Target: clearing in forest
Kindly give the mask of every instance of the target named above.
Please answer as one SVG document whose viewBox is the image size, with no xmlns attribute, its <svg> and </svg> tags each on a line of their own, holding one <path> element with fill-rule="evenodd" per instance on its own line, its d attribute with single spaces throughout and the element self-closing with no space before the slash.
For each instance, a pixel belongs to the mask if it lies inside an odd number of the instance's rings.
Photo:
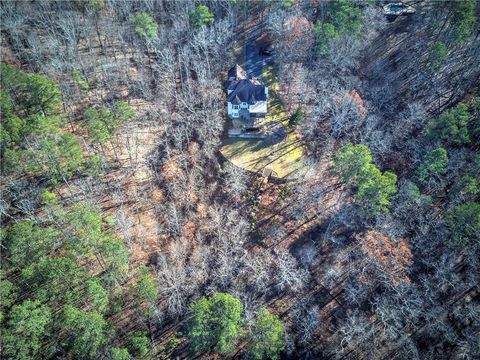
<svg viewBox="0 0 480 360">
<path fill-rule="evenodd" d="M 272 169 L 274 176 L 278 178 L 292 179 L 296 177 L 301 164 L 300 160 L 303 155 L 303 145 L 294 129 L 288 128 L 288 132 L 284 141 L 274 144 L 265 139 L 226 138 L 220 151 L 224 157 L 235 165 L 253 172 L 260 172 L 266 167 Z M 264 68 L 262 76 L 263 80 L 269 88 L 268 111 L 266 117 L 266 123 L 282 123 L 287 129 L 288 125 L 289 116 L 286 112 L 278 94 L 279 87 L 272 65 Z"/>
</svg>

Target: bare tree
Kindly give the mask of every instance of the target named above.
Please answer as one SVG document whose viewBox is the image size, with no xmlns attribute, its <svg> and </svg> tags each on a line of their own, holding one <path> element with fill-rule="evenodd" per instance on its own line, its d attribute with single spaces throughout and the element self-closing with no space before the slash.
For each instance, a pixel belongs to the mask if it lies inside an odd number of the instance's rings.
<svg viewBox="0 0 480 360">
<path fill-rule="evenodd" d="M 295 258 L 286 251 L 278 250 L 276 253 L 276 265 L 277 271 L 275 275 L 276 277 L 276 286 L 282 291 L 287 291 L 296 292 L 300 290 L 305 286 L 307 281 L 309 280 L 309 276 L 307 271 L 299 267 Z"/>
</svg>

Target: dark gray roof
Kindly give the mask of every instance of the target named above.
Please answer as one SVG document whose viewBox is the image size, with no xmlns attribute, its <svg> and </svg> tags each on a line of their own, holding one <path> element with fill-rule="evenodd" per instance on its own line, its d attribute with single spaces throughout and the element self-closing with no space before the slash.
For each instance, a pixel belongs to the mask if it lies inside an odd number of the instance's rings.
<svg viewBox="0 0 480 360">
<path fill-rule="evenodd" d="M 235 105 L 245 102 L 251 105 L 255 104 L 258 101 L 266 101 L 265 87 L 258 79 L 252 78 L 248 78 L 246 72 L 237 64 L 229 70 L 228 74 L 229 78 L 227 85 L 227 89 L 232 92 L 228 96 L 227 101 Z"/>
<path fill-rule="evenodd" d="M 245 102 L 251 105 L 255 104 L 258 101 L 266 101 L 265 86 L 261 85 L 256 85 L 249 79 L 245 79 L 243 80 L 236 80 L 229 83 L 228 89 L 233 90 L 228 96 L 228 101 L 235 105 Z"/>
</svg>

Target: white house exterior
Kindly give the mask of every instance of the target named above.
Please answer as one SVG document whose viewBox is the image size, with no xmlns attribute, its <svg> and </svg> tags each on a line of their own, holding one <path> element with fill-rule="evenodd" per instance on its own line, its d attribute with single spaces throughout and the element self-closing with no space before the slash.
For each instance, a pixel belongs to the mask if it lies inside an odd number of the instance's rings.
<svg viewBox="0 0 480 360">
<path fill-rule="evenodd" d="M 228 72 L 229 79 L 227 85 L 227 111 L 228 115 L 231 119 L 246 120 L 250 120 L 250 118 L 258 118 L 265 117 L 267 111 L 268 89 L 261 81 L 255 78 L 248 77 L 244 69 L 237 65 Z"/>
</svg>

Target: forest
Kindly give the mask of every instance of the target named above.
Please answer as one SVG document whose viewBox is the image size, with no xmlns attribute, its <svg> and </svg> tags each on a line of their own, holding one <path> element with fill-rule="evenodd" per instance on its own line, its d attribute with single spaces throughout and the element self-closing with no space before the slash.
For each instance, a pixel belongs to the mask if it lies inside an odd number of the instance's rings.
<svg viewBox="0 0 480 360">
<path fill-rule="evenodd" d="M 480 360 L 480 2 L 473 0 L 149 0 L 1 0 L 0 5 L 0 171 L 0 359 L 24 360 L 245 359 Z M 268 85 L 268 117 L 286 131 L 279 143 L 230 138 L 227 110 L 227 73 L 237 64 L 252 70 L 251 59 L 259 62 L 260 79 Z"/>
</svg>

